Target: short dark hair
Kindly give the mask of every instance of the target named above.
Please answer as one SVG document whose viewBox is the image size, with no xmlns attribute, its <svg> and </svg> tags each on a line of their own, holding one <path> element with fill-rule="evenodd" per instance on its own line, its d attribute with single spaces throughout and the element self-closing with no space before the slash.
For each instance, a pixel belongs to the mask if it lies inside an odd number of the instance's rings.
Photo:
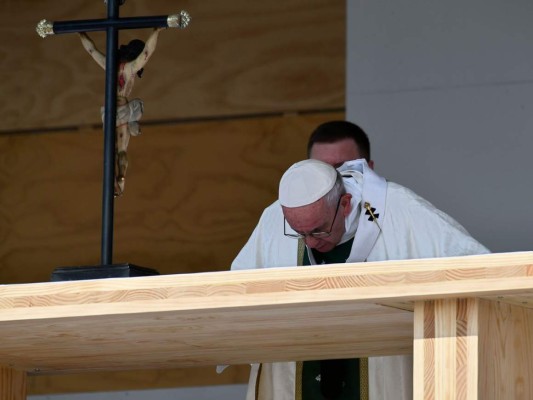
<svg viewBox="0 0 533 400">
<path fill-rule="evenodd" d="M 133 39 L 126 45 L 120 45 L 119 50 L 119 60 L 123 62 L 127 62 L 135 60 L 143 51 L 145 46 L 145 42 L 141 40 L 137 39 Z"/>
<path fill-rule="evenodd" d="M 307 151 L 308 157 L 310 157 L 311 149 L 315 143 L 333 143 L 345 139 L 352 139 L 357 145 L 362 157 L 369 161 L 371 160 L 370 153 L 370 142 L 367 135 L 363 130 L 363 129 L 354 123 L 342 120 L 331 121 L 321 124 L 313 131 L 308 140 Z"/>
<path fill-rule="evenodd" d="M 118 59 L 119 63 L 126 62 L 130 62 L 136 59 L 144 50 L 145 46 L 145 42 L 139 39 L 133 39 L 126 45 L 120 45 L 118 52 Z M 142 77 L 143 69 L 142 67 L 137 73 L 138 77 Z"/>
</svg>

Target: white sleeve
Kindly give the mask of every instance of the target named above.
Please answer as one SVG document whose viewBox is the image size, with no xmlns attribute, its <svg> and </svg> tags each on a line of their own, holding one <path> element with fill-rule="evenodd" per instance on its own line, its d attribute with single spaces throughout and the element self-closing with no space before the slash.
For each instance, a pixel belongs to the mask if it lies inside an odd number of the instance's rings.
<svg viewBox="0 0 533 400">
<path fill-rule="evenodd" d="M 472 237 L 463 226 L 451 217 L 408 189 L 397 184 L 389 183 L 385 219 L 383 227 L 384 245 L 384 252 L 388 254 L 387 259 L 400 259 L 460 256 L 489 253 L 488 249 Z"/>
<path fill-rule="evenodd" d="M 250 237 L 244 246 L 240 251 L 237 256 L 233 261 L 231 265 L 231 270 L 253 269 L 257 268 L 260 263 L 259 258 L 260 243 L 258 239 L 261 221 L 261 218 L 259 222 L 255 228 Z"/>
<path fill-rule="evenodd" d="M 231 270 L 236 270 L 292 266 L 297 266 L 297 240 L 285 237 L 283 231 L 284 218 L 281 206 L 277 200 L 264 210 L 258 223 L 249 239 L 232 263 Z"/>
</svg>

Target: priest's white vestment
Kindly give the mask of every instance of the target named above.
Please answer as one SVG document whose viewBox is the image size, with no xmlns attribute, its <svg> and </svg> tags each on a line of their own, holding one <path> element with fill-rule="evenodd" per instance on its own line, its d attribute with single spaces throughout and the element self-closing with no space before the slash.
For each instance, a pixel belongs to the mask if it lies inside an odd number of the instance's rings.
<svg viewBox="0 0 533 400">
<path fill-rule="evenodd" d="M 458 222 L 407 188 L 392 182 L 387 182 L 368 167 L 364 159 L 344 163 L 339 169 L 343 177 L 347 192 L 352 194 L 352 214 L 346 218 L 346 232 L 355 231 L 355 241 L 357 241 L 362 223 L 370 220 L 365 214 L 364 203 L 369 199 L 373 200 L 372 186 L 366 183 L 372 181 L 378 182 L 382 187 L 384 209 L 377 209 L 375 213 L 380 214 L 376 221 L 379 226 L 379 231 L 367 249 L 362 252 L 358 261 L 381 261 L 473 255 L 488 253 L 488 249 L 475 240 Z M 281 206 L 277 201 L 265 209 L 251 236 L 232 264 L 231 270 L 296 266 L 298 262 L 298 241 L 284 236 L 284 219 Z M 412 400 L 412 356 L 393 356 L 391 357 L 369 357 L 369 400 Z M 296 367 L 294 362 L 261 364 L 261 384 L 259 400 L 294 400 Z M 258 365 L 252 365 L 247 400 L 255 399 Z"/>
</svg>

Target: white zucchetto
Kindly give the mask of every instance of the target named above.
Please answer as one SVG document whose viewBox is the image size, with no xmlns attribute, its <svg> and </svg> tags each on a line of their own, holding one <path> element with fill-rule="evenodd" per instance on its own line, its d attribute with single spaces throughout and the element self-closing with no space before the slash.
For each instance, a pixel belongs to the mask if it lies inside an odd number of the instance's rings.
<svg viewBox="0 0 533 400">
<path fill-rule="evenodd" d="M 334 186 L 337 178 L 337 171 L 330 165 L 321 161 L 309 159 L 294 163 L 284 174 L 281 179 L 279 187 L 279 200 L 282 206 L 291 208 L 304 206 L 311 204 L 325 196 Z"/>
</svg>

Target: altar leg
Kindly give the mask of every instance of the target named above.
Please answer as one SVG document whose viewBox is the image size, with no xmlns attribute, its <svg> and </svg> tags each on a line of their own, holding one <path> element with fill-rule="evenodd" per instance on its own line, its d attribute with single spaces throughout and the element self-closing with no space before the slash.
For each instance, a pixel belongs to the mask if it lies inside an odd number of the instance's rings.
<svg viewBox="0 0 533 400">
<path fill-rule="evenodd" d="M 514 305 L 504 302 L 480 300 L 479 369 L 480 376 L 479 387 L 480 399 L 493 400 L 503 399 L 524 400 L 533 399 L 533 311 L 527 301 L 519 300 Z M 512 296 L 505 301 L 513 301 Z"/>
<path fill-rule="evenodd" d="M 26 400 L 27 380 L 27 376 L 25 371 L 20 371 L 7 367 L 0 366 L 0 400 Z"/>
<path fill-rule="evenodd" d="M 478 327 L 479 299 L 448 299 L 419 302 L 415 303 L 414 350 L 414 400 L 452 400 L 457 399 L 478 400 Z"/>
<path fill-rule="evenodd" d="M 466 400 L 529 399 L 533 398 L 533 310 L 523 307 L 500 302 L 480 299 L 449 299 L 420 302 L 415 303 L 414 352 L 414 400 Z"/>
</svg>

